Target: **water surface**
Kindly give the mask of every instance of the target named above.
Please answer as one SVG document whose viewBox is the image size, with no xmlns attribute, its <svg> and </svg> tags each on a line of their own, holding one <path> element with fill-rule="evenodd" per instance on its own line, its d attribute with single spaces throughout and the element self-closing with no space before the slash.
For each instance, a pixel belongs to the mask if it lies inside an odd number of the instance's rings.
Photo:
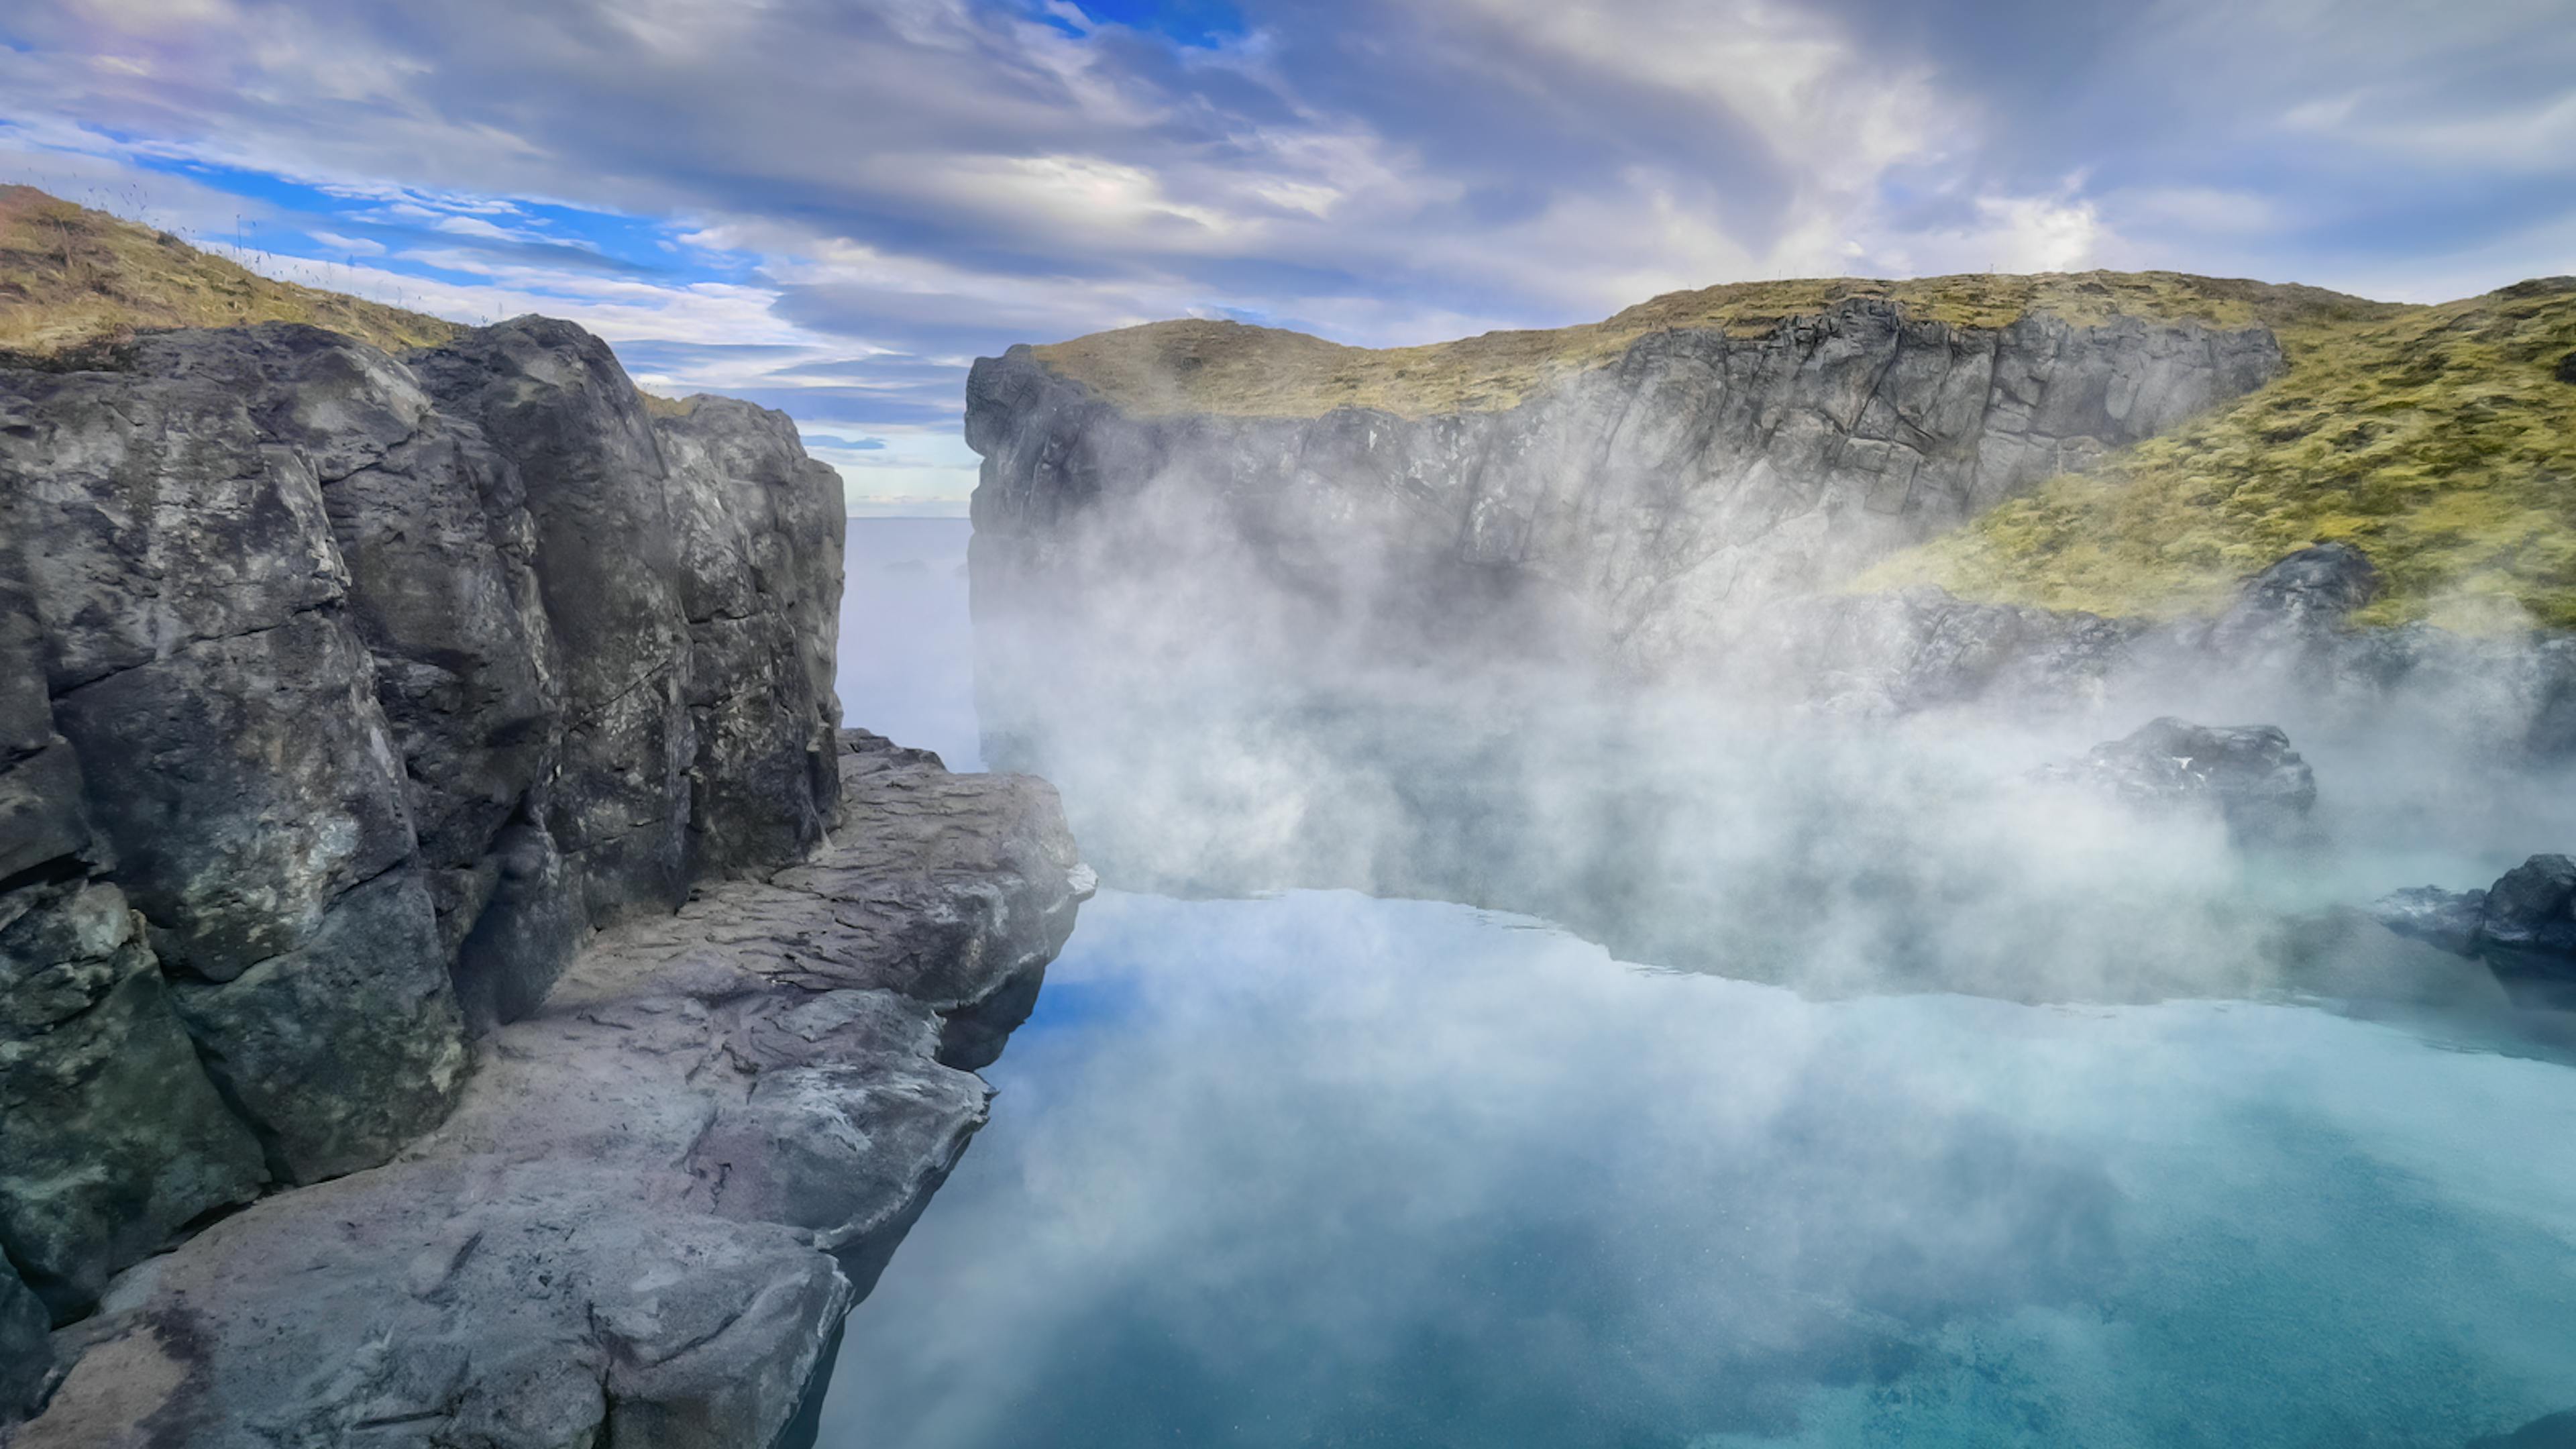
<svg viewBox="0 0 2576 1449">
<path fill-rule="evenodd" d="M 1088 906 L 1030 1021 L 994 1068 L 995 1116 L 849 1327 L 821 1438 L 838 1449 L 1030 1449 L 1034 1446 L 1591 1446 L 1982 1445 L 2459 1445 L 2576 1402 L 2576 1075 L 2488 1019 L 2386 1011 L 2375 1020 L 2287 1000 L 2067 1007 L 1925 993 L 1814 1001 L 1770 985 L 1635 966 L 1531 918 L 1327 890 L 1191 902 L 1109 891 Z M 856 525 L 842 676 L 851 719 L 972 762 L 958 524 L 896 537 Z M 912 632 L 890 647 L 869 621 L 901 618 Z"/>
</svg>

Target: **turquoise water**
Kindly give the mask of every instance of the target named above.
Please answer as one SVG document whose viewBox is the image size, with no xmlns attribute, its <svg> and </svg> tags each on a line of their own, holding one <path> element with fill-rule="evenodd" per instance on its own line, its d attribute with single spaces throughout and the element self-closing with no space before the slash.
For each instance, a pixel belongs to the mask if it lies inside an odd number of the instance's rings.
<svg viewBox="0 0 2576 1449">
<path fill-rule="evenodd" d="M 1033 1446 L 1578 1446 L 2461 1445 L 2576 1404 L 2576 1078 L 2562 1059 L 2480 1020 L 2239 1001 L 2066 1008 L 1926 993 L 1819 1002 L 1767 985 L 1630 965 L 1539 921 L 1452 905 L 1303 890 L 1255 900 L 1184 901 L 1109 891 L 1088 906 L 1031 1019 L 993 1069 L 995 1116 L 848 1329 L 821 1436 L 839 1449 L 1029 1449 Z M 922 743 L 971 759 L 971 711 L 937 646 L 846 674 L 851 718 L 873 724 L 900 702 Z M 945 545 L 936 530 L 854 550 L 852 606 L 963 631 L 962 601 L 895 583 L 954 575 L 877 566 Z"/>
</svg>

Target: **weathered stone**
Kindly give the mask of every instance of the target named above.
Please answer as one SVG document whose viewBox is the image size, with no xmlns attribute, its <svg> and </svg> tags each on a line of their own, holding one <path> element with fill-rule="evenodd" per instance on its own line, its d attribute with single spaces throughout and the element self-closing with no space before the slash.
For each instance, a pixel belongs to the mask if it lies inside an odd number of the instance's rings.
<svg viewBox="0 0 2576 1449">
<path fill-rule="evenodd" d="M 697 753 L 687 702 L 690 638 L 681 599 L 662 459 L 640 398 L 607 345 L 571 324 L 524 317 L 410 357 L 411 367 L 442 410 L 475 424 L 516 468 L 535 527 L 543 601 L 562 663 L 565 708 L 560 776 L 547 802 L 549 832 L 576 867 L 593 920 L 607 920 L 631 908 L 676 906 L 685 895 L 689 769 Z"/>
<path fill-rule="evenodd" d="M 0 1247 L 58 1319 L 84 1312 L 111 1274 L 164 1245 L 183 1225 L 211 1210 L 251 1198 L 266 1176 L 254 1139 L 225 1108 L 174 1015 L 135 916 L 115 886 L 74 879 L 0 894 L 0 1165 Z"/>
<path fill-rule="evenodd" d="M 165 967 L 219 982 L 309 941 L 333 903 L 355 886 L 402 864 L 414 851 L 402 773 L 375 697 L 371 658 L 337 618 L 313 610 L 237 636 L 192 642 L 165 656 L 58 695 L 54 715 L 84 760 L 90 816 L 116 848 L 119 881 L 153 926 L 153 944 Z"/>
<path fill-rule="evenodd" d="M 2576 861 L 2562 854 L 2538 854 L 2497 880 L 2486 893 L 2477 941 L 2479 951 L 2501 967 L 2531 971 L 2538 974 L 2576 978 Z"/>
<path fill-rule="evenodd" d="M 2039 773 L 2043 780 L 2105 790 L 2128 803 L 2154 807 L 2211 808 L 2241 835 L 2262 839 L 2287 837 L 2302 828 L 2317 796 L 2313 773 L 2277 726 L 2208 727 L 2165 716 L 2151 722 L 2118 741 L 2097 745 L 2083 758 L 2046 767 Z"/>
<path fill-rule="evenodd" d="M 280 325 L 149 335 L 66 370 L 0 370 L 0 887 L 0 935 L 23 942 L 0 985 L 0 1241 L 56 1318 L 85 1311 L 101 1281 L 272 1178 L 297 1184 L 370 1169 L 443 1118 L 467 1081 L 459 999 L 484 1030 L 533 1013 L 599 918 L 675 904 L 693 873 L 760 871 L 793 859 L 822 835 L 840 792 L 832 679 L 843 532 L 837 478 L 806 458 L 782 416 L 712 399 L 667 422 L 672 458 L 608 349 L 574 327 L 527 318 L 406 360 L 313 328 Z M 601 1357 L 531 1368 L 615 1399 L 630 1380 L 667 1400 L 795 1397 L 719 1353 L 687 1392 L 615 1343 L 665 1342 L 603 1289 Z M 173 1308 L 140 1335 L 109 1325 L 98 1353 L 151 1379 L 196 1341 L 189 1313 Z M 665 1237 L 690 1254 L 696 1229 L 627 1224 L 594 1245 L 602 1280 Z M 670 1318 L 671 1334 L 708 1333 L 742 1305 L 704 1284 Z M 90 1378 L 64 1386 L 61 1423 L 101 1411 Z M 737 1243 L 708 1260 L 713 1278 L 772 1253 Z M 469 1313 L 488 1312 L 515 1268 L 497 1267 Z M 650 1413 L 618 1431 L 650 1443 Z"/>
<path fill-rule="evenodd" d="M 845 525 L 842 482 L 831 468 L 807 457 L 787 416 L 732 399 L 701 397 L 653 418 L 667 468 L 682 604 L 691 630 L 692 660 L 687 696 L 700 748 L 691 769 L 691 858 L 696 873 L 724 873 L 793 856 L 818 841 L 830 817 L 840 707 L 833 686 L 842 575 L 840 541 Z"/>
<path fill-rule="evenodd" d="M 2379 592 L 2380 573 L 2359 548 L 2336 541 L 2299 550 L 2281 558 L 2246 583 L 2233 605 L 2212 625 L 2204 646 L 2238 661 L 2311 647 L 2345 626 L 2347 618 Z"/>
<path fill-rule="evenodd" d="M 174 981 L 173 1001 L 218 1085 L 258 1132 L 273 1169 L 286 1182 L 312 1182 L 382 1161 L 408 1139 L 435 1124 L 455 1101 L 466 1064 L 457 1009 L 431 903 L 416 873 L 397 870 L 354 889 L 329 911 L 306 944 L 258 963 L 225 983 Z"/>
<path fill-rule="evenodd" d="M 938 1059 L 942 1012 L 905 982 L 935 995 L 1052 952 L 1089 887 L 1046 786 L 1002 775 L 949 776 L 932 761 L 857 737 L 840 760 L 854 817 L 899 822 L 904 848 L 876 846 L 857 828 L 836 833 L 802 888 L 742 880 L 705 887 L 676 917 L 631 919 L 602 932 L 536 1014 L 494 1032 L 455 1115 L 393 1163 L 261 1202 L 120 1279 L 96 1320 L 64 1336 L 78 1351 L 44 1413 L 23 1427 L 14 1449 L 146 1442 L 144 1428 L 201 1449 L 321 1449 L 346 1443 L 543 1449 L 604 1443 L 712 1449 L 775 1444 L 825 1366 L 841 1314 L 868 1286 L 986 1116 L 988 1088 Z M 920 946 L 927 959 L 849 960 L 843 920 L 871 921 L 879 950 Z M 961 935 L 913 918 L 964 912 L 984 925 Z M 1026 873 L 970 880 L 974 861 L 1017 861 Z M 805 986 L 810 975 L 887 984 Z"/>
<path fill-rule="evenodd" d="M 480 1033 L 497 1023 L 520 1019 L 534 1011 L 590 934 L 581 899 L 550 836 L 535 822 L 520 820 L 507 828 L 491 854 L 496 864 L 496 882 L 473 927 L 457 948 L 453 973 L 461 1012 L 470 1031 Z"/>
</svg>

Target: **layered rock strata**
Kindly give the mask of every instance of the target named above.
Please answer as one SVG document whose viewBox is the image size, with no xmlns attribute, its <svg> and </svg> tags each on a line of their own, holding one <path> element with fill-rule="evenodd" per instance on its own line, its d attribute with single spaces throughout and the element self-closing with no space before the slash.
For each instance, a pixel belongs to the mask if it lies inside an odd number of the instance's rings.
<svg viewBox="0 0 2576 1449">
<path fill-rule="evenodd" d="M 973 1074 L 1015 1024 L 1091 889 L 1050 788 L 1026 777 L 948 774 L 934 757 L 852 731 L 837 761 L 847 819 L 828 843 L 797 864 L 702 887 L 677 914 L 632 917 L 600 934 L 537 1013 L 485 1039 L 455 1114 L 389 1164 L 260 1202 L 109 1284 L 100 1314 L 56 1335 L 68 1370 L 14 1447 L 403 1445 L 541 1449 L 586 1445 L 758 1448 L 792 1440 L 800 1406 L 820 1390 L 840 1316 L 862 1295 L 984 1118 L 991 1090 Z"/>
<path fill-rule="evenodd" d="M 277 1188 L 319 1182 L 381 1163 L 445 1117 L 466 1087 L 470 1036 L 531 1012 L 594 927 L 679 907 L 693 881 L 777 867 L 819 840 L 838 803 L 832 661 L 844 539 L 838 478 L 805 457 L 785 417 L 715 399 L 651 412 L 604 343 L 568 325 L 529 317 L 401 358 L 309 326 L 174 332 L 0 372 L 0 1253 L 57 1325 L 89 1313 L 105 1281 L 207 1218 Z"/>
</svg>

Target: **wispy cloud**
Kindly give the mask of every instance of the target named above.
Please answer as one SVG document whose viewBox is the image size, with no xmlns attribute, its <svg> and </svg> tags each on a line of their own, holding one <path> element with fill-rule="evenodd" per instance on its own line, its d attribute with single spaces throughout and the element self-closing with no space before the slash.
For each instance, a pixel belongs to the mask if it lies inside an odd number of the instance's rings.
<svg viewBox="0 0 2576 1449">
<path fill-rule="evenodd" d="M 1093 8 L 1066 0 L 890 0 L 864 7 L 628 0 L 293 3 L 289 0 L 31 0 L 0 17 L 0 170 L 268 256 L 363 263 L 350 282 L 469 318 L 539 309 L 576 318 L 622 342 L 791 346 L 793 358 L 665 357 L 651 368 L 667 385 L 799 398 L 866 432 L 953 420 L 966 359 L 1009 345 L 1179 314 L 1244 316 L 1374 345 L 1591 319 L 1658 290 L 1782 274 L 2148 265 L 2291 278 L 2362 289 L 2478 288 L 2575 265 L 2576 192 L 2532 183 L 2571 170 L 2576 32 L 2555 0 L 2497 0 L 2431 21 L 2405 0 L 2176 0 L 2164 5 L 1631 0 L 1577 7 L 1518 0 Z"/>
</svg>

